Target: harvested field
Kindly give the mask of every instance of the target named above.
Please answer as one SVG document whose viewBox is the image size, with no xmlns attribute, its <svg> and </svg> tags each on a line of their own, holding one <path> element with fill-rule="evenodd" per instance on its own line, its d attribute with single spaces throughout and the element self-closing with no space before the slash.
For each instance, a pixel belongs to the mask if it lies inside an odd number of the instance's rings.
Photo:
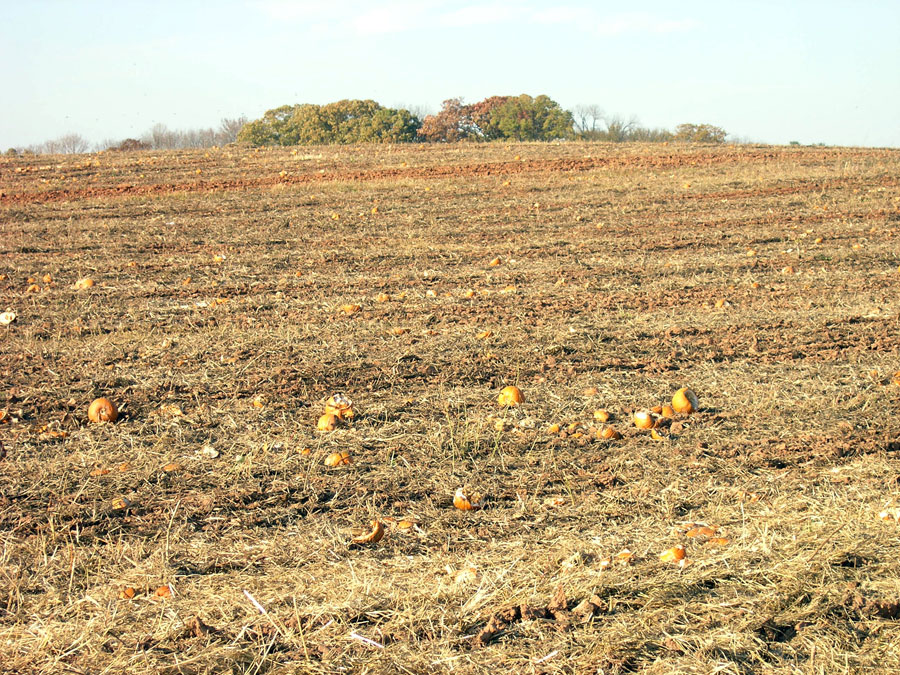
<svg viewBox="0 0 900 675">
<path fill-rule="evenodd" d="M 0 335 L 0 671 L 20 673 L 333 673 L 337 672 L 730 673 L 898 672 L 900 660 L 900 150 L 565 143 L 237 149 L 0 158 L 0 310 L 16 313 Z M 683 385 L 698 393 L 700 411 L 661 419 L 652 434 L 631 424 L 631 411 L 666 404 Z M 327 399 L 338 392 L 352 399 L 354 415 L 329 432 L 315 429 Z M 87 408 L 97 396 L 112 399 L 120 411 L 115 422 L 89 423 Z M 452 505 L 457 488 L 482 496 L 480 509 L 460 510 Z M 509 384 L 521 388 L 524 403 L 500 409 L 496 396 Z M 376 542 L 354 542 L 376 519 L 385 532 Z M 325 464 L 334 452 L 349 452 L 349 463 Z M 684 563 L 659 557 L 683 545 Z M 600 438 L 607 423 L 623 437 Z"/>
</svg>

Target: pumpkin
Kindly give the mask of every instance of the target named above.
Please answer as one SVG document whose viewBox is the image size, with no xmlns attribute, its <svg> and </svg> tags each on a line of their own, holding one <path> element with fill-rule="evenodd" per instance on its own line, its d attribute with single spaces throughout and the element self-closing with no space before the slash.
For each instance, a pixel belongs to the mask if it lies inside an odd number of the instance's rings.
<svg viewBox="0 0 900 675">
<path fill-rule="evenodd" d="M 354 414 L 353 407 L 353 403 L 351 399 L 345 395 L 341 394 L 335 394 L 328 399 L 325 404 L 325 413 L 333 415 L 342 420 L 348 420 L 353 418 Z"/>
<path fill-rule="evenodd" d="M 692 538 L 700 536 L 711 537 L 716 534 L 716 529 L 717 528 L 703 525 L 696 525 L 689 529 L 685 534 L 686 537 Z"/>
<path fill-rule="evenodd" d="M 683 387 L 674 394 L 672 400 L 672 407 L 675 412 L 685 414 L 690 414 L 699 410 L 699 401 L 695 393 L 687 387 Z"/>
<path fill-rule="evenodd" d="M 524 398 L 520 389 L 515 386 L 506 386 L 500 393 L 498 397 L 498 404 L 502 407 L 507 407 L 516 406 L 524 402 Z"/>
<path fill-rule="evenodd" d="M 634 561 L 634 554 L 628 549 L 626 548 L 621 550 L 615 557 L 616 561 L 623 565 L 627 565 Z"/>
<path fill-rule="evenodd" d="M 358 544 L 374 544 L 381 540 L 384 534 L 384 526 L 376 519 L 371 522 L 371 530 L 353 538 L 351 543 Z"/>
<path fill-rule="evenodd" d="M 90 278 L 82 278 L 75 282 L 74 287 L 77 290 L 86 290 L 93 287 L 96 283 Z"/>
<path fill-rule="evenodd" d="M 654 415 L 649 410 L 640 410 L 634 412 L 632 416 L 633 423 L 637 428 L 644 429 L 650 429 L 654 427 L 656 423 Z"/>
<path fill-rule="evenodd" d="M 88 417 L 90 421 L 95 423 L 110 422 L 114 422 L 118 416 L 118 411 L 115 405 L 107 398 L 96 398 L 90 405 L 88 411 Z"/>
<path fill-rule="evenodd" d="M 324 462 L 326 466 L 333 467 L 344 465 L 349 465 L 351 462 L 351 457 L 349 452 L 345 451 L 330 453 L 326 458 Z"/>
<path fill-rule="evenodd" d="M 468 494 L 464 488 L 458 488 L 454 496 L 453 504 L 457 509 L 464 510 L 475 510 L 481 507 L 480 496 L 476 494 Z"/>
<path fill-rule="evenodd" d="M 685 558 L 685 548 L 681 544 L 668 549 L 661 553 L 659 557 L 661 562 L 669 562 L 680 561 Z"/>
<path fill-rule="evenodd" d="M 617 430 L 610 426 L 603 426 L 597 433 L 597 437 L 601 439 L 610 440 L 617 440 L 622 438 L 621 433 L 617 431 Z"/>
<path fill-rule="evenodd" d="M 459 570 L 454 573 L 450 570 L 447 570 L 452 574 L 454 574 L 454 579 L 453 583 L 456 585 L 463 585 L 478 582 L 480 575 L 476 567 L 472 566 L 468 566 Z"/>
<path fill-rule="evenodd" d="M 324 413 L 319 419 L 316 426 L 317 430 L 322 431 L 332 431 L 336 429 L 339 423 L 339 419 L 336 415 L 329 413 Z"/>
</svg>

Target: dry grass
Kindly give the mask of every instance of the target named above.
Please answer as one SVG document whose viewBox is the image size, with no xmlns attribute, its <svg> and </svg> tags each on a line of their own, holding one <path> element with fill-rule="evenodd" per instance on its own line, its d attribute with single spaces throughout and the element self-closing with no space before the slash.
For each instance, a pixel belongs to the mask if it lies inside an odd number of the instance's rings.
<svg viewBox="0 0 900 675">
<path fill-rule="evenodd" d="M 900 506 L 900 387 L 889 382 L 900 366 L 897 297 L 900 152 L 871 150 L 574 145 L 500 145 L 236 150 L 0 159 L 0 311 L 13 308 L 19 318 L 0 330 L 0 437 L 7 454 L 0 462 L 0 671 L 20 673 L 555 672 L 890 673 L 900 668 L 900 524 L 878 520 L 882 509 Z M 685 383 L 699 393 L 702 412 L 671 424 L 660 442 L 628 426 L 628 411 L 661 403 Z M 354 398 L 358 417 L 330 434 L 314 431 L 325 398 L 337 391 Z M 117 401 L 123 416 L 115 424 L 88 425 L 86 406 L 100 394 Z M 588 430 L 596 408 L 610 408 L 624 439 L 597 441 Z M 349 530 L 377 518 L 387 525 L 386 537 L 373 546 L 353 546 Z M 467 513 L 452 508 L 453 491 L 465 485 L 485 495 L 485 508 Z M 506 384 L 519 384 L 527 400 L 518 410 L 500 411 L 495 396 Z M 661 551 L 680 542 L 688 550 L 685 568 L 658 561 Z M 684 535 L 693 522 L 710 523 L 728 543 Z M 351 452 L 353 464 L 329 469 L 322 460 L 335 449 Z M 635 555 L 630 564 L 603 562 L 626 547 Z M 83 276 L 97 281 L 88 292 L 71 288 Z M 31 275 L 42 291 L 25 293 Z"/>
</svg>

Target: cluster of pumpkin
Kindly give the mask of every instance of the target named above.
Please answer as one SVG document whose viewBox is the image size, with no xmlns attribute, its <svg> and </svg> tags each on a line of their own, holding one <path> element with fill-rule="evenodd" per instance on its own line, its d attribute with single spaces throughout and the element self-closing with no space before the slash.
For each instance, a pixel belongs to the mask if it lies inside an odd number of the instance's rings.
<svg viewBox="0 0 900 675">
<path fill-rule="evenodd" d="M 640 409 L 631 413 L 631 421 L 637 429 L 650 430 L 652 438 L 658 440 L 662 438 L 656 430 L 665 419 L 672 419 L 677 414 L 689 415 L 699 410 L 699 401 L 697 395 L 690 388 L 684 387 L 676 391 L 672 398 L 671 403 L 647 409 Z M 612 426 L 605 424 L 612 419 L 612 415 L 607 409 L 599 409 L 594 412 L 593 418 L 604 425 L 595 431 L 598 438 L 606 440 L 616 440 L 622 438 L 622 434 Z M 498 402 L 501 407 L 507 407 L 517 405 L 524 400 L 521 391 L 514 386 L 505 388 L 500 394 Z M 552 424 L 547 431 L 551 433 L 559 433 L 561 429 L 559 424 Z M 577 422 L 570 426 L 570 430 L 576 433 L 582 426 Z M 591 394 L 596 393 L 596 389 L 592 389 Z"/>
<path fill-rule="evenodd" d="M 695 393 L 688 388 L 681 388 L 673 395 L 671 404 L 648 410 L 640 410 L 633 413 L 632 420 L 637 428 L 654 430 L 662 418 L 672 417 L 676 414 L 690 414 L 699 409 L 699 402 Z M 344 394 L 334 394 L 325 402 L 324 411 L 317 423 L 318 431 L 333 431 L 341 424 L 353 419 L 355 414 L 352 400 Z M 98 398 L 91 403 L 88 410 L 88 417 L 93 423 L 114 422 L 118 416 L 118 411 L 114 403 L 106 398 Z M 461 486 L 454 494 L 453 505 L 458 509 L 467 511 L 479 509 L 482 505 L 481 495 Z M 501 390 L 497 400 L 499 406 L 505 408 L 518 406 L 525 401 L 522 391 L 516 386 L 508 386 Z M 376 543 L 384 536 L 384 526 L 377 520 L 372 520 L 371 529 L 360 533 L 351 540 L 357 545 Z M 331 468 L 351 464 L 350 452 L 340 451 L 328 454 L 324 463 Z M 621 434 L 610 426 L 605 426 L 598 433 L 599 437 L 608 439 L 621 438 Z M 594 417 L 603 423 L 611 417 L 606 410 L 597 410 Z M 673 559 L 680 560 L 679 553 L 683 559 L 683 548 L 679 551 L 673 550 Z"/>
<path fill-rule="evenodd" d="M 678 414 L 690 415 L 699 409 L 699 401 L 696 395 L 691 389 L 684 387 L 675 392 L 672 398 L 671 405 L 656 406 L 648 410 L 638 410 L 632 413 L 632 421 L 637 428 L 654 430 L 663 418 L 671 418 Z"/>
<path fill-rule="evenodd" d="M 325 404 L 324 412 L 320 417 L 317 423 L 317 430 L 322 431 L 333 431 L 343 422 L 351 420 L 354 416 L 354 412 L 352 400 L 347 396 L 340 394 L 335 394 L 328 399 Z"/>
<path fill-rule="evenodd" d="M 45 274 L 41 279 L 31 276 L 26 279 L 27 286 L 25 290 L 26 293 L 35 293 L 40 292 L 42 288 L 39 282 L 43 283 L 45 288 L 56 285 L 51 274 Z M 72 287 L 77 290 L 88 290 L 94 286 L 94 281 L 90 278 L 82 278 L 73 283 Z"/>
</svg>

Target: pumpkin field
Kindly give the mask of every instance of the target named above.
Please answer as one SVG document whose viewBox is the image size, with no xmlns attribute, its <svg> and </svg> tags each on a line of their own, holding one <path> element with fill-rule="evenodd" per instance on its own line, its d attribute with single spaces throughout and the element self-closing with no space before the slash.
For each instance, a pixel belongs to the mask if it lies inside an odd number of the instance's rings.
<svg viewBox="0 0 900 675">
<path fill-rule="evenodd" d="M 569 142 L 287 147 L 0 157 L 0 673 L 734 673 L 895 673 L 900 661 L 900 150 L 847 148 Z"/>
</svg>

